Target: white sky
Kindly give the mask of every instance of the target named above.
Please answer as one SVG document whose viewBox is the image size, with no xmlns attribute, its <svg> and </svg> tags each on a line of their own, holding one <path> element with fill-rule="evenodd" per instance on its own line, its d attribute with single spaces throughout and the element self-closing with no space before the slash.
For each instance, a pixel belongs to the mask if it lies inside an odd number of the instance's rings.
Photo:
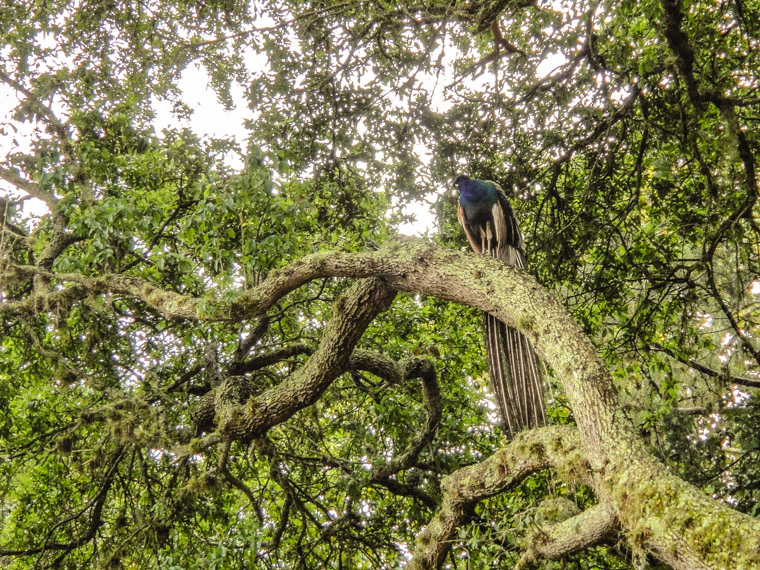
<svg viewBox="0 0 760 570">
<path fill-rule="evenodd" d="M 189 119 L 178 119 L 172 112 L 172 105 L 164 100 L 151 102 L 156 114 L 153 124 L 157 134 L 166 128 L 180 126 L 189 128 L 198 135 L 219 138 L 232 138 L 244 149 L 249 135 L 244 126 L 245 119 L 252 119 L 253 115 L 244 96 L 244 90 L 240 85 L 234 84 L 231 89 L 231 94 L 235 103 L 235 108 L 228 112 L 217 100 L 216 95 L 210 86 L 208 75 L 202 67 L 197 65 L 190 65 L 183 71 L 178 84 L 183 93 L 183 100 L 194 111 Z M 227 157 L 228 163 L 232 168 L 242 168 L 244 161 L 239 157 Z"/>
</svg>

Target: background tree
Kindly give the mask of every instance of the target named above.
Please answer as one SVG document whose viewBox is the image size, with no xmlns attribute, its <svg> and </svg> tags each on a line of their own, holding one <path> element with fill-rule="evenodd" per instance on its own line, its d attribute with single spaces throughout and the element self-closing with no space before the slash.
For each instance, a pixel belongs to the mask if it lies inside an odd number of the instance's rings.
<svg viewBox="0 0 760 570">
<path fill-rule="evenodd" d="M 10 147 L 0 170 L 9 192 L 2 199 L 0 385 L 0 560 L 7 566 L 216 567 L 393 567 L 404 563 L 599 568 L 752 566 L 757 560 L 759 368 L 757 153 L 760 6 L 753 2 L 492 2 L 86 2 L 6 3 L 0 11 L 3 87 L 19 101 L 1 127 Z M 488 401 L 478 310 L 486 309 L 531 335 L 552 371 L 551 426 L 506 443 Z M 466 254 L 449 183 L 460 172 L 498 181 L 510 193 L 526 238 L 531 278 Z M 177 81 L 191 64 L 205 68 L 220 102 L 232 107 L 234 88 L 242 86 L 252 114 L 245 148 L 182 128 L 189 113 Z M 446 246 L 391 239 L 408 214 L 403 204 L 433 204 L 438 223 L 433 239 Z M 156 132 L 154 112 L 159 101 L 172 103 L 177 126 Z M 604 370 L 587 341 L 553 298 L 561 301 L 604 359 Z"/>
</svg>

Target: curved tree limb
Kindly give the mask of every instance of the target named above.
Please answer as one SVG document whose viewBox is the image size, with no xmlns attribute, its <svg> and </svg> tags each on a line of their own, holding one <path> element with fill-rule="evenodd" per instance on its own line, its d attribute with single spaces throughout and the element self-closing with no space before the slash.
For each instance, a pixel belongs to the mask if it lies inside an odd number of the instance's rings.
<svg viewBox="0 0 760 570">
<path fill-rule="evenodd" d="M 424 404 L 427 415 L 424 422 L 402 454 L 381 465 L 377 466 L 372 470 L 369 483 L 382 485 L 394 493 L 417 498 L 431 508 L 435 508 L 438 504 L 431 496 L 415 486 L 403 484 L 393 478 L 399 472 L 413 467 L 421 450 L 432 441 L 441 419 L 442 411 L 441 396 L 434 364 L 426 358 L 412 357 L 396 362 L 377 352 L 357 349 L 351 355 L 344 370 L 363 370 L 378 376 L 393 384 L 399 385 L 414 378 L 421 378 Z M 240 408 L 251 396 L 255 397 L 254 388 L 239 376 L 229 376 L 213 392 L 206 395 L 195 411 L 193 417 L 198 429 L 207 430 L 240 412 Z M 295 354 L 313 354 L 314 350 L 306 344 L 295 344 L 253 358 L 244 365 L 245 371 L 253 370 L 276 363 Z M 220 469 L 230 483 L 242 490 L 253 500 L 249 493 L 244 490 L 241 483 L 233 478 L 226 467 L 226 457 L 231 441 L 228 436 L 223 442 Z"/>
<path fill-rule="evenodd" d="M 378 279 L 369 279 L 353 285 L 336 304 L 336 312 L 326 326 L 319 346 L 306 363 L 286 380 L 249 400 L 244 410 L 238 410 L 235 417 L 219 428 L 236 439 L 249 440 L 264 433 L 271 427 L 280 423 L 301 409 L 314 403 L 334 379 L 344 370 L 355 345 L 374 318 L 388 307 L 397 294 Z"/>
<path fill-rule="evenodd" d="M 370 483 L 376 483 L 384 486 L 396 494 L 412 496 L 420 500 L 431 508 L 435 508 L 437 503 L 432 497 L 416 486 L 399 483 L 393 476 L 402 471 L 413 467 L 422 449 L 431 442 L 440 423 L 442 415 L 442 406 L 441 395 L 436 372 L 433 363 L 426 358 L 411 357 L 398 363 L 397 375 L 404 380 L 420 378 L 422 382 L 424 403 L 427 415 L 425 421 L 416 433 L 405 451 L 400 455 L 392 459 L 383 465 L 373 468 Z M 391 368 L 390 361 L 384 365 L 385 370 Z M 376 362 L 383 358 L 375 358 Z M 366 351 L 362 351 L 366 357 Z"/>
<path fill-rule="evenodd" d="M 413 357 L 401 361 L 399 365 L 401 377 L 405 380 L 420 378 L 422 382 L 424 403 L 427 414 L 426 421 L 416 435 L 407 450 L 401 455 L 393 459 L 373 473 L 373 478 L 383 479 L 389 477 L 398 472 L 412 467 L 422 448 L 431 441 L 440 422 L 442 414 L 442 408 L 441 395 L 434 365 L 431 361 L 423 358 Z"/>
<path fill-rule="evenodd" d="M 11 169 L 0 167 L 0 178 L 29 195 L 42 201 L 46 204 L 52 212 L 58 204 L 58 199 L 51 193 L 43 189 L 36 183 L 25 179 L 16 172 Z"/>
<path fill-rule="evenodd" d="M 558 559 L 598 544 L 611 536 L 617 530 L 617 523 L 614 511 L 608 504 L 597 504 L 574 516 L 557 524 L 545 525 L 531 533 L 529 547 L 515 566 L 515 570 L 522 570 L 538 559 Z"/>
<path fill-rule="evenodd" d="M 576 430 L 568 426 L 554 426 L 521 433 L 506 447 L 501 449 L 483 462 L 460 469 L 443 480 L 442 487 L 444 494 L 441 509 L 418 537 L 415 552 L 408 568 L 415 569 L 439 568 L 448 552 L 460 526 L 467 523 L 471 517 L 478 502 L 501 493 L 515 486 L 532 474 L 550 467 L 555 467 L 562 471 L 583 474 L 587 468 L 581 449 L 580 439 Z"/>
</svg>

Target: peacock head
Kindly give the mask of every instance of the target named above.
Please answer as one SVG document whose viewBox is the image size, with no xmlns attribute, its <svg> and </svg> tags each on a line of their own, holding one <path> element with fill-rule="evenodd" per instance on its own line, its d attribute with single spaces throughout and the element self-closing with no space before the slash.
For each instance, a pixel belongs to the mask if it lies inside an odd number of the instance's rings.
<svg viewBox="0 0 760 570">
<path fill-rule="evenodd" d="M 454 179 L 453 184 L 455 187 L 460 188 L 460 184 L 464 182 L 471 180 L 468 176 L 464 175 L 459 175 Z"/>
</svg>

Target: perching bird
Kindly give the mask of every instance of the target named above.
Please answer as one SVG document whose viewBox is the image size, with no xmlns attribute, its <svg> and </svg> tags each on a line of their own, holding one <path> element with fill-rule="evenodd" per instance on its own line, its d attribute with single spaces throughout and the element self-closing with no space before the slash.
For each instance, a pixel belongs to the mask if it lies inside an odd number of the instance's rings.
<svg viewBox="0 0 760 570">
<path fill-rule="evenodd" d="M 543 383 L 534 349 L 525 336 L 488 313 L 484 313 L 484 323 L 489 370 L 503 422 L 511 438 L 523 429 L 544 426 L 546 421 L 543 399 Z M 460 174 L 453 182 L 459 190 L 458 218 L 474 251 L 480 254 L 492 256 L 518 268 L 524 268 L 523 250 L 524 244 L 512 207 L 499 185 L 493 182 L 474 179 Z"/>
</svg>

